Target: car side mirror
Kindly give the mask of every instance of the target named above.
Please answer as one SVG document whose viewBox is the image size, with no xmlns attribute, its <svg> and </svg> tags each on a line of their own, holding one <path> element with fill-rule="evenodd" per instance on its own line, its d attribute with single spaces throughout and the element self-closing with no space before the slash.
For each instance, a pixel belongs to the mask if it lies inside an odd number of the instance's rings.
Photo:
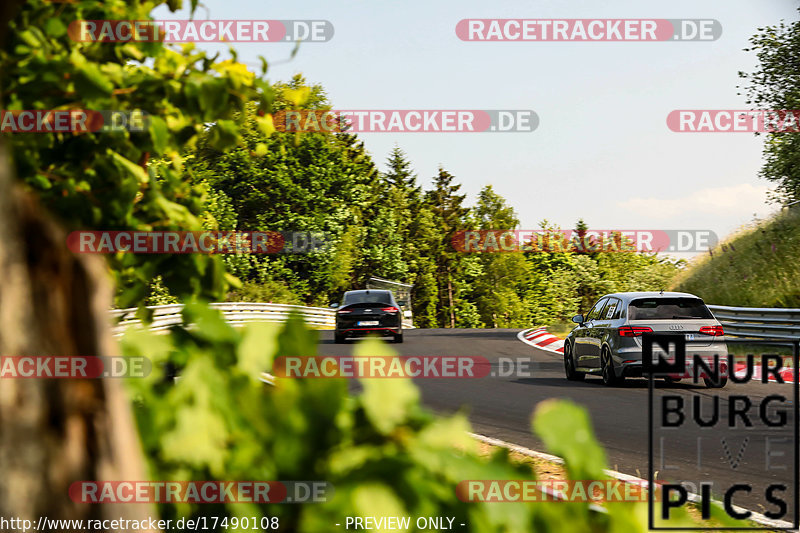
<svg viewBox="0 0 800 533">
<path fill-rule="evenodd" d="M 580 325 L 584 323 L 584 318 L 582 314 L 579 314 L 572 317 L 572 321 Z"/>
<path fill-rule="evenodd" d="M 332 303 L 328 306 L 331 308 L 338 308 L 339 306 L 339 304 L 337 303 Z"/>
<path fill-rule="evenodd" d="M 403 317 L 407 319 L 411 319 L 413 315 L 411 310 L 407 310 L 403 312 Z"/>
</svg>

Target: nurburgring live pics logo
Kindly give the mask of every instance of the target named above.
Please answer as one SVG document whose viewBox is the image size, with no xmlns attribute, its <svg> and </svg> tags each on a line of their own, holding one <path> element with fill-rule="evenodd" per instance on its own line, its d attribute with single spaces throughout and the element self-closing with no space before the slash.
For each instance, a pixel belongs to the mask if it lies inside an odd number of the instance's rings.
<svg viewBox="0 0 800 533">
<path fill-rule="evenodd" d="M 710 519 L 711 513 L 712 487 L 722 486 L 721 494 L 724 511 L 735 520 L 747 520 L 753 513 L 735 506 L 733 500 L 737 493 L 754 494 L 754 485 L 743 480 L 725 484 L 710 478 L 702 469 L 700 450 L 710 448 L 710 444 L 703 448 L 702 442 L 706 437 L 721 444 L 731 469 L 735 470 L 742 461 L 753 431 L 764 433 L 765 469 L 771 473 L 763 490 L 763 515 L 770 520 L 781 520 L 789 515 L 785 493 L 792 487 L 796 506 L 798 486 L 797 463 L 791 467 L 793 483 L 782 483 L 775 479 L 775 471 L 789 471 L 788 465 L 774 466 L 770 460 L 790 454 L 777 451 L 781 444 L 787 442 L 786 436 L 777 438 L 774 432 L 781 428 L 793 428 L 793 447 L 797 448 L 798 392 L 798 373 L 793 373 L 794 401 L 772 390 L 755 405 L 756 400 L 744 395 L 731 393 L 727 398 L 707 393 L 709 389 L 688 388 L 674 394 L 667 389 L 661 389 L 656 403 L 654 377 L 689 375 L 695 384 L 704 376 L 713 384 L 720 384 L 723 378 L 737 384 L 759 381 L 768 387 L 771 382 L 784 383 L 783 360 L 779 355 L 763 354 L 757 364 L 752 353 L 746 356 L 745 368 L 737 370 L 736 356 L 728 351 L 725 363 L 718 354 L 712 356 L 695 354 L 688 358 L 686 334 L 645 333 L 642 337 L 642 353 L 643 373 L 649 380 L 649 483 L 654 483 L 654 444 L 657 431 L 682 429 L 684 433 L 697 428 L 699 435 L 709 432 L 708 436 L 697 436 L 697 466 L 700 489 L 699 502 L 702 519 Z M 666 466 L 660 470 L 662 494 L 659 518 L 668 521 L 671 510 L 686 505 L 689 501 L 688 481 L 664 482 Z M 747 435 L 741 440 L 738 457 L 733 458 L 726 437 L 737 436 L 737 432 Z M 671 530 L 668 523 L 663 527 L 657 526 L 653 500 L 649 498 L 649 529 Z M 728 417 L 720 415 L 720 404 L 727 405 Z M 661 437 L 661 459 L 664 463 L 665 437 Z M 698 526 L 698 530 L 731 529 Z M 727 428 L 727 434 L 718 441 L 722 428 Z M 736 529 L 775 529 L 762 527 L 742 527 Z M 797 528 L 797 512 L 795 508 L 793 528 Z M 680 479 L 685 480 L 688 473 L 681 472 Z M 755 427 L 754 421 L 760 422 L 764 428 Z M 707 408 L 709 404 L 713 407 L 710 415 Z M 792 416 L 788 413 L 787 406 L 791 406 Z M 793 366 L 798 364 L 796 355 Z M 691 395 L 691 402 L 684 396 Z"/>
</svg>

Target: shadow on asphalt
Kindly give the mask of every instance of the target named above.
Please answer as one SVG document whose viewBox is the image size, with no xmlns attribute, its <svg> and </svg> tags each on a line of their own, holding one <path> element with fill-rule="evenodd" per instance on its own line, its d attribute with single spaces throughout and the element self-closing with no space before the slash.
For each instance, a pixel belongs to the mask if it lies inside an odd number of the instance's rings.
<svg viewBox="0 0 800 533">
<path fill-rule="evenodd" d="M 354 345 L 367 339 L 367 336 L 362 338 L 351 338 L 347 339 L 343 345 Z M 319 338 L 317 344 L 322 345 L 331 345 L 336 344 L 333 338 Z M 388 344 L 393 344 L 390 338 L 377 337 L 378 339 L 383 341 Z"/>
<path fill-rule="evenodd" d="M 510 335 L 516 335 L 519 330 L 470 330 L 449 329 L 445 330 L 426 330 L 425 335 L 429 337 L 434 336 L 440 337 L 443 336 L 457 336 L 460 338 L 479 337 L 482 339 L 503 339 L 507 340 L 511 338 Z"/>
<path fill-rule="evenodd" d="M 566 384 L 572 387 L 581 388 L 600 388 L 612 390 L 617 389 L 639 389 L 646 390 L 648 387 L 648 380 L 639 378 L 627 379 L 623 384 L 612 387 L 606 387 L 599 375 L 596 377 L 588 375 L 585 381 L 578 381 L 570 382 L 562 377 L 521 378 L 513 381 L 517 383 L 529 385 L 543 386 L 562 387 Z M 667 383 L 662 380 L 656 380 L 654 384 L 656 389 L 687 390 L 706 389 L 705 385 L 694 385 L 686 383 Z"/>
</svg>

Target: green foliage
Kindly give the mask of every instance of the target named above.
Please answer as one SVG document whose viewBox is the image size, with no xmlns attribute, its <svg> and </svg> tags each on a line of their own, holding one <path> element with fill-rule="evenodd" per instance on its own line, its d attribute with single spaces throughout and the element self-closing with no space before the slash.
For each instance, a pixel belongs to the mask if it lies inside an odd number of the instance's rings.
<svg viewBox="0 0 800 533">
<path fill-rule="evenodd" d="M 477 255 L 464 261 L 467 265 L 471 258 L 479 263 L 473 270 L 479 271 L 468 283 L 470 297 L 476 302 L 484 326 L 505 328 L 516 327 L 528 327 L 529 317 L 525 307 L 524 298 L 531 275 L 529 265 L 521 253 L 486 253 Z M 472 210 L 473 222 L 480 229 L 513 229 L 518 228 L 519 222 L 512 207 L 508 206 L 504 198 L 494 192 L 492 186 L 485 186 L 479 194 L 477 203 Z"/>
<path fill-rule="evenodd" d="M 800 253 L 800 209 L 790 208 L 768 220 L 741 231 L 716 247 L 709 254 L 696 259 L 672 284 L 675 289 L 696 294 L 709 303 L 721 305 L 764 307 L 782 307 L 795 308 L 800 307 L 800 262 L 796 259 Z"/>
<path fill-rule="evenodd" d="M 551 270 L 539 270 L 533 269 L 529 281 L 529 287 L 526 293 L 526 301 L 531 325 L 549 325 L 577 314 L 581 309 L 581 298 L 578 292 L 579 281 L 574 270 L 562 267 Z"/>
<path fill-rule="evenodd" d="M 148 287 L 148 294 L 144 305 L 151 306 L 174 304 L 179 303 L 179 299 L 169 293 L 169 291 L 163 284 L 161 276 L 157 276 Z"/>
<path fill-rule="evenodd" d="M 469 300 L 460 299 L 456 301 L 455 313 L 456 321 L 454 327 L 467 329 L 484 327 L 478 310 L 478 306 Z"/>
<path fill-rule="evenodd" d="M 266 280 L 262 282 L 252 281 L 245 281 L 240 288 L 233 291 L 228 294 L 226 300 L 233 301 L 270 303 L 296 305 L 300 305 L 303 303 L 300 297 L 292 292 L 284 283 L 278 281 Z"/>
<path fill-rule="evenodd" d="M 436 267 L 435 274 L 438 298 L 437 305 L 437 321 L 441 327 L 455 327 L 456 320 L 455 313 L 460 287 L 458 276 L 464 255 L 454 250 L 451 243 L 455 233 L 465 228 L 469 209 L 463 205 L 466 195 L 457 194 L 461 186 L 455 181 L 455 177 L 441 167 L 438 174 L 434 179 L 433 188 L 425 193 L 425 202 L 430 209 L 435 233 L 431 239 L 433 245 L 431 248 L 432 258 Z"/>
<path fill-rule="evenodd" d="M 547 400 L 537 406 L 533 421 L 533 429 L 539 435 L 547 449 L 565 460 L 568 479 L 603 479 L 606 462 L 605 453 L 595 440 L 591 430 L 591 425 L 588 413 L 582 408 L 573 403 L 556 400 Z"/>
<path fill-rule="evenodd" d="M 739 72 L 740 77 L 746 80 L 747 103 L 760 110 L 800 110 L 800 28 L 800 20 L 788 23 L 782 22 L 776 25 L 762 28 L 750 39 L 751 47 L 744 50 L 756 52 L 759 63 L 752 73 Z M 795 133 L 785 133 L 767 133 L 763 150 L 765 161 L 760 173 L 762 177 L 777 184 L 776 199 L 788 202 L 800 200 L 800 137 Z M 798 124 L 794 124 L 795 132 Z"/>
<path fill-rule="evenodd" d="M 421 190 L 417 183 L 417 178 L 405 153 L 396 145 L 392 150 L 387 161 L 388 172 L 384 174 L 384 179 L 388 185 L 398 188 L 409 196 L 412 202 L 417 203 L 420 198 Z"/>
<path fill-rule="evenodd" d="M 504 198 L 495 192 L 491 185 L 487 185 L 480 191 L 477 204 L 472 210 L 479 229 L 515 229 L 519 224 L 516 214 L 511 206 L 508 206 Z"/>
<path fill-rule="evenodd" d="M 282 530 L 304 532 L 326 531 L 345 516 L 454 516 L 466 531 L 646 531 L 645 503 L 608 504 L 612 512 L 606 515 L 591 512 L 587 503 L 467 503 L 458 498 L 457 485 L 466 480 L 534 479 L 529 468 L 511 462 L 506 451 L 499 451 L 489 460 L 479 457 L 464 414 L 440 419 L 420 407 L 418 391 L 410 379 L 363 379 L 363 393 L 350 397 L 346 380 L 339 379 L 280 379 L 271 387 L 256 379 L 260 371 L 269 369 L 275 356 L 310 356 L 316 353 L 316 339 L 296 316 L 279 329 L 271 324 L 253 324 L 240 331 L 228 326 L 216 311 L 197 305 L 188 305 L 184 319 L 199 326 L 192 329 L 177 328 L 168 336 L 139 331 L 128 332 L 123 339 L 124 354 L 150 357 L 155 369 L 149 377 L 129 382 L 152 479 L 205 480 L 325 480 L 335 487 L 328 502 L 302 505 L 256 504 L 200 505 L 161 505 L 163 518 L 211 516 L 279 516 Z M 551 451 L 564 457 L 571 479 L 604 479 L 605 456 L 594 437 L 586 412 L 570 402 L 551 400 L 538 405 L 532 421 L 533 430 Z M 390 347 L 374 339 L 358 346 L 355 356 L 393 356 Z M 180 368 L 181 378 L 173 384 L 164 369 Z M 685 525 L 685 517 L 672 523 Z"/>
<path fill-rule="evenodd" d="M 471 210 L 453 175 L 441 168 L 429 191 L 422 191 L 408 157 L 398 146 L 388 156 L 386 173 L 380 173 L 354 134 L 301 134 L 265 132 L 259 125 L 256 107 L 247 107 L 243 114 L 243 144 L 223 153 L 210 145 L 206 137 L 186 158 L 196 189 L 207 191 L 204 218 L 206 226 L 246 231 L 325 231 L 332 242 L 328 249 L 310 254 L 223 257 L 227 272 L 240 278 L 248 289 L 234 291 L 230 298 L 270 297 L 274 289 L 284 286 L 292 302 L 324 304 L 338 300 L 345 290 L 363 288 L 371 275 L 413 284 L 412 306 L 417 327 L 526 327 L 565 319 L 585 306 L 588 307 L 601 292 L 629 287 L 662 288 L 674 269 L 658 267 L 654 257 L 605 258 L 614 254 L 529 253 L 463 254 L 453 249 L 451 240 L 456 230 L 516 228 L 519 224 L 513 209 L 491 186 L 484 187 Z M 309 85 L 301 75 L 274 85 L 275 108 L 327 109 L 331 106 L 321 85 Z M 253 289 L 270 283 L 270 295 Z"/>
<path fill-rule="evenodd" d="M 209 200 L 205 207 L 213 219 L 220 219 L 219 209 L 229 207 L 232 216 L 223 216 L 239 231 L 300 231 L 327 235 L 330 247 L 311 253 L 255 255 L 245 258 L 226 258 L 227 269 L 245 282 L 281 281 L 304 302 L 339 298 L 341 292 L 366 281 L 364 244 L 367 237 L 366 220 L 370 206 L 377 201 L 375 190 L 376 169 L 360 142 L 352 135 L 265 133 L 259 125 L 258 109 L 251 105 L 242 113 L 244 144 L 226 152 L 220 152 L 203 137 L 189 159 L 195 186 L 209 188 Z M 296 77 L 289 85 L 277 84 L 275 94 L 278 108 L 290 105 L 327 106 L 321 86 L 307 86 L 302 77 Z M 256 155 L 259 146 L 265 149 L 261 156 Z"/>
<path fill-rule="evenodd" d="M 585 253 L 540 251 L 526 254 L 530 269 L 530 278 L 526 298 L 532 324 L 551 324 L 568 320 L 573 315 L 587 311 L 601 295 L 613 292 L 661 290 L 667 288 L 682 267 L 684 262 L 658 258 L 655 254 L 632 252 L 595 252 Z M 541 225 L 543 231 L 555 233 L 559 229 L 544 220 Z M 580 219 L 575 230 L 580 234 L 588 228 Z"/>
<path fill-rule="evenodd" d="M 219 61 L 190 45 L 176 46 L 155 42 L 106 43 L 73 41 L 66 29 L 70 22 L 80 20 L 151 20 L 150 11 L 164 3 L 173 11 L 181 8 L 182 2 L 109 0 L 104 2 L 31 0 L 22 4 L 0 54 L 4 110 L 56 109 L 142 111 L 150 117 L 143 131 L 99 131 L 86 133 L 18 134 L 8 137 L 17 178 L 38 195 L 42 203 L 71 229 L 132 230 L 200 230 L 204 194 L 184 179 L 185 169 L 181 151 L 194 145 L 202 133 L 213 148 L 223 150 L 240 143 L 241 110 L 251 101 L 261 112 L 269 112 L 273 96 L 269 85 L 234 60 Z M 224 268 L 219 257 L 196 255 L 121 254 L 109 257 L 119 290 L 118 304 L 123 307 L 142 303 L 152 278 L 161 274 L 164 286 L 177 297 L 200 296 L 219 299 L 225 286 Z"/>
</svg>

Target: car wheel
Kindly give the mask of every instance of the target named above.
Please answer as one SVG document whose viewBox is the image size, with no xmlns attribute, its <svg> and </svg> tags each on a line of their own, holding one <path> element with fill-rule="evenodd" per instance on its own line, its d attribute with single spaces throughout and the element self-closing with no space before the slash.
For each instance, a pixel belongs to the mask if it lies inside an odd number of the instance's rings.
<svg viewBox="0 0 800 533">
<path fill-rule="evenodd" d="M 334 342 L 337 344 L 343 344 L 345 341 L 345 336 L 337 333 L 335 333 L 334 338 Z"/>
<path fill-rule="evenodd" d="M 403 334 L 402 333 L 394 335 L 393 340 L 394 343 L 403 343 Z"/>
<path fill-rule="evenodd" d="M 601 353 L 602 379 L 605 386 L 614 386 L 622 384 L 624 381 L 624 377 L 616 375 L 613 365 L 613 361 L 610 352 L 607 348 L 603 348 Z"/>
<path fill-rule="evenodd" d="M 728 379 L 727 377 L 719 377 L 719 379 L 715 381 L 715 380 L 708 378 L 703 378 L 704 383 L 707 388 L 723 388 L 726 386 Z"/>
<path fill-rule="evenodd" d="M 564 343 L 564 363 L 566 378 L 571 381 L 581 381 L 585 378 L 585 374 L 576 370 L 569 342 Z"/>
</svg>

